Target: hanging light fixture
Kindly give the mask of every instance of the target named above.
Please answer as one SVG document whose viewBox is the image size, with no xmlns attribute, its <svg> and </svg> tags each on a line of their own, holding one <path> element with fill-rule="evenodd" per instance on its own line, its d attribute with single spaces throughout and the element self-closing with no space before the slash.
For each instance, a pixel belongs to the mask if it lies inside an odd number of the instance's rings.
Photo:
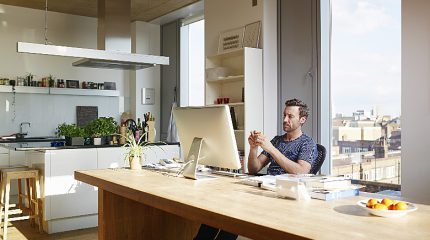
<svg viewBox="0 0 430 240">
<path fill-rule="evenodd" d="M 127 70 L 136 70 L 151 67 L 157 65 L 169 65 L 169 58 L 164 56 L 148 55 L 131 53 L 131 27 L 130 23 L 131 15 L 131 0 L 98 0 L 98 50 L 54 45 L 49 43 L 47 35 L 48 30 L 47 25 L 47 20 L 48 2 L 46 0 L 45 5 L 45 43 L 43 44 L 24 42 L 17 42 L 17 52 L 24 53 L 58 56 L 68 57 L 83 58 L 71 64 L 74 66 L 98 68 L 120 69 Z"/>
</svg>

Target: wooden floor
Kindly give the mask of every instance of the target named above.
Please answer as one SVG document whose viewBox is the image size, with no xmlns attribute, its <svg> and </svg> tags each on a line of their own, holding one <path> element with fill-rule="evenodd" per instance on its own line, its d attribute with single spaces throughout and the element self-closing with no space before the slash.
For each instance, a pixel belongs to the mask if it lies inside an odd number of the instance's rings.
<svg viewBox="0 0 430 240">
<path fill-rule="evenodd" d="M 18 221 L 10 223 L 8 227 L 8 240 L 55 240 L 72 240 L 76 239 L 83 240 L 97 240 L 98 237 L 97 228 L 92 228 L 88 229 L 71 231 L 67 232 L 59 233 L 55 234 L 39 233 L 37 228 L 30 227 L 29 220 L 23 221 Z"/>
</svg>

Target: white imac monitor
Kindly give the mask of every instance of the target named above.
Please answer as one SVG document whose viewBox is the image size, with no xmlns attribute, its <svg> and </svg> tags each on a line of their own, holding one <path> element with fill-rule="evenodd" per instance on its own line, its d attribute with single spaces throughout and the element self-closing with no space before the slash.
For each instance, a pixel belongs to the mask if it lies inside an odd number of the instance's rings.
<svg viewBox="0 0 430 240">
<path fill-rule="evenodd" d="M 179 136 L 180 144 L 185 157 L 185 161 L 187 165 L 184 169 L 183 177 L 197 179 L 196 172 L 197 164 L 200 164 L 222 168 L 237 169 L 241 168 L 231 117 L 228 105 L 220 105 L 216 106 L 194 107 L 176 107 L 173 112 Z"/>
</svg>

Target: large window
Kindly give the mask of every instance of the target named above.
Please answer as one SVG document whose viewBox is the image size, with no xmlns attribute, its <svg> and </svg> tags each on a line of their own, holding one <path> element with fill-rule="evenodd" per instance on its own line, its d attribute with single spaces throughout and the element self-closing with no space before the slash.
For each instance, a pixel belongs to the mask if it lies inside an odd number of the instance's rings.
<svg viewBox="0 0 430 240">
<path fill-rule="evenodd" d="M 204 35 L 204 20 L 199 20 L 182 26 L 180 31 L 181 39 L 180 44 L 181 44 L 180 79 L 181 84 L 180 90 L 181 102 L 181 106 L 200 106 L 204 105 L 204 76 L 205 72 L 204 61 L 205 51 L 204 44 L 205 46 Z"/>
<path fill-rule="evenodd" d="M 333 174 L 344 174 L 355 179 L 400 184 L 401 142 L 401 0 L 332 0 L 331 73 L 332 125 L 332 150 L 331 154 Z"/>
</svg>

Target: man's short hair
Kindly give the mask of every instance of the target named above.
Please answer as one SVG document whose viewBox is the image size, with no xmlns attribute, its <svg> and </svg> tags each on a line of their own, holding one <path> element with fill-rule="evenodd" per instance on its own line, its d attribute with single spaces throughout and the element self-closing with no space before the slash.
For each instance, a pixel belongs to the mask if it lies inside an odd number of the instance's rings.
<svg viewBox="0 0 430 240">
<path fill-rule="evenodd" d="M 299 108 L 299 117 L 305 117 L 307 119 L 309 115 L 309 109 L 307 105 L 302 101 L 294 98 L 286 101 L 285 104 L 286 107 L 291 106 L 298 106 Z"/>
</svg>

